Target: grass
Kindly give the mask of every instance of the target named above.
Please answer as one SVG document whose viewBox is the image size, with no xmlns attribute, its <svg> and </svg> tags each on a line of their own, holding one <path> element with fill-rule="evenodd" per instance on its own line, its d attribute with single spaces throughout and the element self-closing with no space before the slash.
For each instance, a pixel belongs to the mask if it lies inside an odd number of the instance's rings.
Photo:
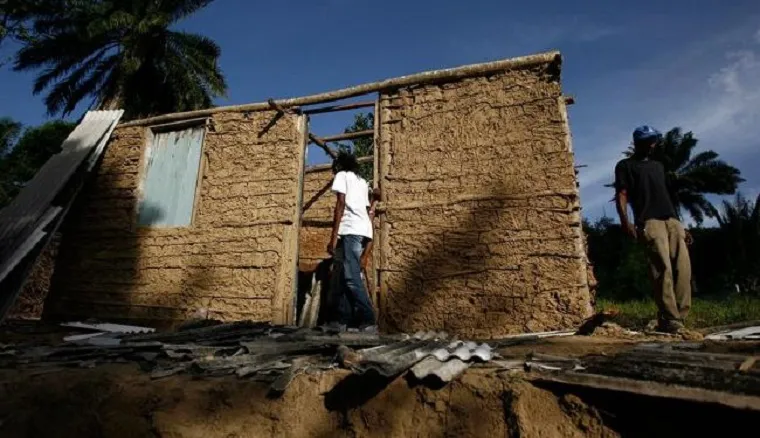
<svg viewBox="0 0 760 438">
<path fill-rule="evenodd" d="M 760 297 L 736 297 L 717 299 L 694 298 L 689 316 L 686 322 L 687 327 L 696 329 L 731 324 L 745 321 L 760 320 Z M 602 299 L 597 299 L 597 311 L 616 310 L 620 313 L 613 320 L 626 328 L 640 329 L 646 326 L 649 321 L 655 319 L 657 311 L 654 301 L 650 300 L 622 301 L 617 301 Z"/>
</svg>

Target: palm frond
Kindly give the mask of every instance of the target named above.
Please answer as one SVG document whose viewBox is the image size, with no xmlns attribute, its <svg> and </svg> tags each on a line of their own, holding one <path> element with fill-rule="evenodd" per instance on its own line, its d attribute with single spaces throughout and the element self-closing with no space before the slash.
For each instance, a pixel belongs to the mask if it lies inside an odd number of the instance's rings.
<svg viewBox="0 0 760 438">
<path fill-rule="evenodd" d="M 228 86 L 217 63 L 222 49 L 211 40 L 200 35 L 170 31 L 169 27 L 177 20 L 207 5 L 211 1 L 173 0 L 136 0 L 129 2 L 120 2 L 100 0 L 67 0 L 65 8 L 59 8 L 53 13 L 40 12 L 33 23 L 42 37 L 18 51 L 14 66 L 15 70 L 39 70 L 34 87 L 36 93 L 46 91 L 45 101 L 50 114 L 71 112 L 81 101 L 90 96 L 100 105 L 117 103 L 125 109 L 125 118 L 209 107 L 213 97 L 224 95 Z"/>
<path fill-rule="evenodd" d="M 168 16 L 171 21 L 174 22 L 186 17 L 209 5 L 214 0 L 168 0 L 161 3 L 161 8 Z"/>
<path fill-rule="evenodd" d="M 673 169 L 679 169 L 688 164 L 691 158 L 691 154 L 699 141 L 694 137 L 692 132 L 688 132 L 684 134 L 681 133 L 679 128 L 673 128 L 675 129 L 670 131 L 672 132 L 678 129 L 677 135 L 674 134 L 673 139 L 675 141 L 672 147 L 671 157 L 672 161 L 671 165 Z"/>
</svg>

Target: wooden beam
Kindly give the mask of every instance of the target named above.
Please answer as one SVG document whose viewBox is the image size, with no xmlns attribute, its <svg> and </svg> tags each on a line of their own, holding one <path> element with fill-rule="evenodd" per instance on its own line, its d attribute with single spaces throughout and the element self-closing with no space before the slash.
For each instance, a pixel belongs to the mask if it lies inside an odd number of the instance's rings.
<svg viewBox="0 0 760 438">
<path fill-rule="evenodd" d="M 316 136 L 309 132 L 309 139 L 314 143 L 321 147 L 330 157 L 334 159 L 337 158 L 337 152 L 333 149 L 328 146 L 324 140 Z"/>
<path fill-rule="evenodd" d="M 468 65 L 459 67 L 418 73 L 341 89 L 335 91 L 296 98 L 276 100 L 275 102 L 283 108 L 310 105 L 337 101 L 380 91 L 413 85 L 445 81 L 454 81 L 470 77 L 486 75 L 491 73 L 536 65 L 561 62 L 561 56 L 557 50 L 544 53 L 485 63 Z M 212 114 L 226 112 L 262 111 L 272 109 L 268 102 L 218 107 L 200 110 L 162 115 L 124 123 L 118 126 L 136 126 L 156 124 L 196 117 L 205 117 Z"/>
<path fill-rule="evenodd" d="M 367 137 L 374 136 L 374 129 L 369 129 L 371 130 L 366 130 L 346 133 L 320 138 L 325 142 L 335 142 L 343 140 L 348 140 Z"/>
<path fill-rule="evenodd" d="M 298 107 L 293 107 L 285 108 L 283 107 L 273 99 L 269 98 L 267 102 L 271 109 L 273 109 L 277 111 L 282 114 L 291 114 L 300 112 Z"/>
<path fill-rule="evenodd" d="M 324 164 L 320 165 L 316 165 L 308 167 L 305 171 L 305 173 L 309 173 L 325 171 L 330 171 L 332 168 L 332 164 Z M 360 164 L 370 162 L 372 162 L 374 158 L 373 156 L 367 156 L 363 157 L 358 157 L 357 160 Z"/>
<path fill-rule="evenodd" d="M 560 384 L 631 393 L 646 396 L 706 403 L 713 403 L 737 409 L 745 409 L 760 411 L 760 397 L 751 396 L 694 387 L 658 383 L 656 382 L 573 372 L 564 372 L 555 374 L 541 373 L 527 375 L 528 380 L 535 382 L 542 382 Z"/>
<path fill-rule="evenodd" d="M 303 112 L 310 115 L 313 114 L 319 114 L 333 112 L 350 110 L 370 107 L 374 107 L 376 101 L 362 101 L 364 102 L 350 103 L 351 104 L 334 105 L 305 110 Z"/>
</svg>

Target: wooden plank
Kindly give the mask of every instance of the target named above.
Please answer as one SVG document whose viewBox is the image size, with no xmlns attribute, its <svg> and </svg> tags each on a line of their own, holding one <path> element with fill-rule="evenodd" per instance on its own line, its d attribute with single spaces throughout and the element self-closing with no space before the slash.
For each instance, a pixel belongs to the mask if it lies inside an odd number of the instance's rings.
<svg viewBox="0 0 760 438">
<path fill-rule="evenodd" d="M 203 124 L 183 130 L 156 133 L 146 155 L 145 177 L 142 183 L 143 195 L 138 204 L 138 225 L 148 227 L 183 227 L 191 225 L 195 209 L 195 203 L 200 173 L 202 152 L 206 128 Z"/>
<path fill-rule="evenodd" d="M 332 164 L 328 164 L 316 165 L 306 168 L 305 173 L 321 172 L 326 171 L 332 171 Z M 362 163 L 370 162 L 375 160 L 374 156 L 367 156 L 363 157 L 358 157 L 357 162 L 361 164 Z"/>
<path fill-rule="evenodd" d="M 574 227 L 574 240 L 576 256 L 580 261 L 577 268 L 577 277 L 580 282 L 585 285 L 586 293 L 590 295 L 589 276 L 588 267 L 590 263 L 588 256 L 585 240 L 582 227 Z M 557 100 L 564 137 L 564 141 L 568 152 L 573 155 L 573 144 L 569 124 L 569 120 L 567 110 L 567 105 L 568 101 L 564 96 L 560 96 Z M 580 187 L 577 177 L 575 173 L 575 182 L 572 196 L 575 201 L 580 200 Z M 577 203 L 578 207 L 571 214 L 573 215 L 572 222 L 581 222 L 581 208 L 579 203 Z M 591 304 L 591 300 L 588 300 L 583 317 L 590 317 L 595 312 Z M 577 170 L 573 169 L 574 173 Z"/>
<path fill-rule="evenodd" d="M 389 177 L 391 156 L 391 138 L 387 133 L 384 121 L 388 119 L 389 110 L 385 108 L 387 104 L 385 100 L 379 99 L 375 116 L 376 123 L 375 128 L 378 133 L 378 141 L 374 146 L 374 153 L 377 157 L 377 178 L 375 183 L 380 190 L 382 195 L 381 202 L 388 202 L 387 182 Z M 375 246 L 376 255 L 374 267 L 376 271 L 378 290 L 378 316 L 382 315 L 388 307 L 388 290 L 385 271 L 388 267 L 388 259 L 390 252 L 390 225 L 385 214 L 379 210 L 379 204 L 376 208 L 376 216 L 380 218 L 379 244 Z M 382 322 L 382 317 L 377 319 Z"/>
<path fill-rule="evenodd" d="M 352 132 L 319 138 L 325 142 L 335 142 L 344 140 L 348 140 L 362 138 L 373 136 L 376 134 L 373 128 L 369 130 L 365 130 Z"/>
<path fill-rule="evenodd" d="M 334 105 L 311 109 L 305 110 L 303 114 L 318 114 L 332 112 L 343 111 L 371 107 L 375 106 L 376 101 L 362 101 L 364 102 L 350 103 L 351 104 Z"/>
<path fill-rule="evenodd" d="M 379 190 L 379 146 L 381 142 L 380 135 L 380 120 L 379 116 L 380 106 L 380 102 L 377 98 L 374 103 L 373 126 L 374 135 L 373 142 L 373 153 L 372 157 L 373 161 L 373 190 Z M 379 319 L 380 306 L 379 287 L 379 270 L 377 269 L 379 262 L 379 256 L 381 248 L 380 244 L 373 245 L 372 258 L 372 266 L 370 267 L 372 288 L 372 299 Z M 378 230 L 373 230 L 374 239 L 379 242 L 378 236 L 381 234 Z M 373 228 L 376 221 L 373 218 Z"/>
<path fill-rule="evenodd" d="M 411 85 L 421 84 L 444 81 L 453 81 L 475 76 L 484 75 L 495 72 L 548 63 L 561 63 L 561 55 L 557 50 L 543 53 L 484 63 L 468 65 L 459 67 L 418 73 L 341 89 L 329 92 L 296 98 L 277 100 L 273 101 L 282 108 L 297 106 L 303 106 L 330 102 Z M 139 126 L 207 116 L 212 114 L 224 112 L 238 112 L 271 110 L 269 101 L 258 103 L 220 107 L 164 115 L 137 120 L 125 123 L 120 126 Z"/>
<path fill-rule="evenodd" d="M 286 237 L 290 239 L 290 251 L 289 258 L 285 260 L 289 265 L 290 295 L 290 299 L 285 299 L 284 320 L 285 324 L 293 325 L 296 323 L 298 287 L 297 283 L 298 273 L 298 257 L 300 250 L 300 240 L 299 238 L 301 229 L 303 196 L 305 174 L 304 170 L 306 162 L 306 150 L 308 146 L 308 138 L 309 132 L 308 119 L 308 115 L 300 115 L 296 121 L 296 126 L 300 134 L 300 139 L 298 159 L 299 166 L 298 171 L 299 178 L 294 195 L 297 199 L 293 214 L 293 224 L 291 232 L 286 234 L 283 240 L 287 241 Z"/>
<path fill-rule="evenodd" d="M 655 382 L 572 372 L 553 374 L 528 374 L 527 379 L 536 382 L 543 382 L 630 393 L 647 396 L 696 402 L 717 404 L 737 409 L 748 409 L 760 412 L 760 397 L 756 397 L 706 389 L 658 383 Z"/>
</svg>

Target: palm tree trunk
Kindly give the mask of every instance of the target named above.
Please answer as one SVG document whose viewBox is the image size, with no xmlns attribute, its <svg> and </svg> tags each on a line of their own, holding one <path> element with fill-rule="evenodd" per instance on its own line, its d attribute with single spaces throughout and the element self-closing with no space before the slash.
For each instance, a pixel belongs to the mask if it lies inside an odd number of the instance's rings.
<svg viewBox="0 0 760 438">
<path fill-rule="evenodd" d="M 120 89 L 118 92 L 109 98 L 101 99 L 99 103 L 96 108 L 98 110 L 115 110 L 120 109 L 122 101 L 121 96 L 122 94 Z"/>
</svg>

